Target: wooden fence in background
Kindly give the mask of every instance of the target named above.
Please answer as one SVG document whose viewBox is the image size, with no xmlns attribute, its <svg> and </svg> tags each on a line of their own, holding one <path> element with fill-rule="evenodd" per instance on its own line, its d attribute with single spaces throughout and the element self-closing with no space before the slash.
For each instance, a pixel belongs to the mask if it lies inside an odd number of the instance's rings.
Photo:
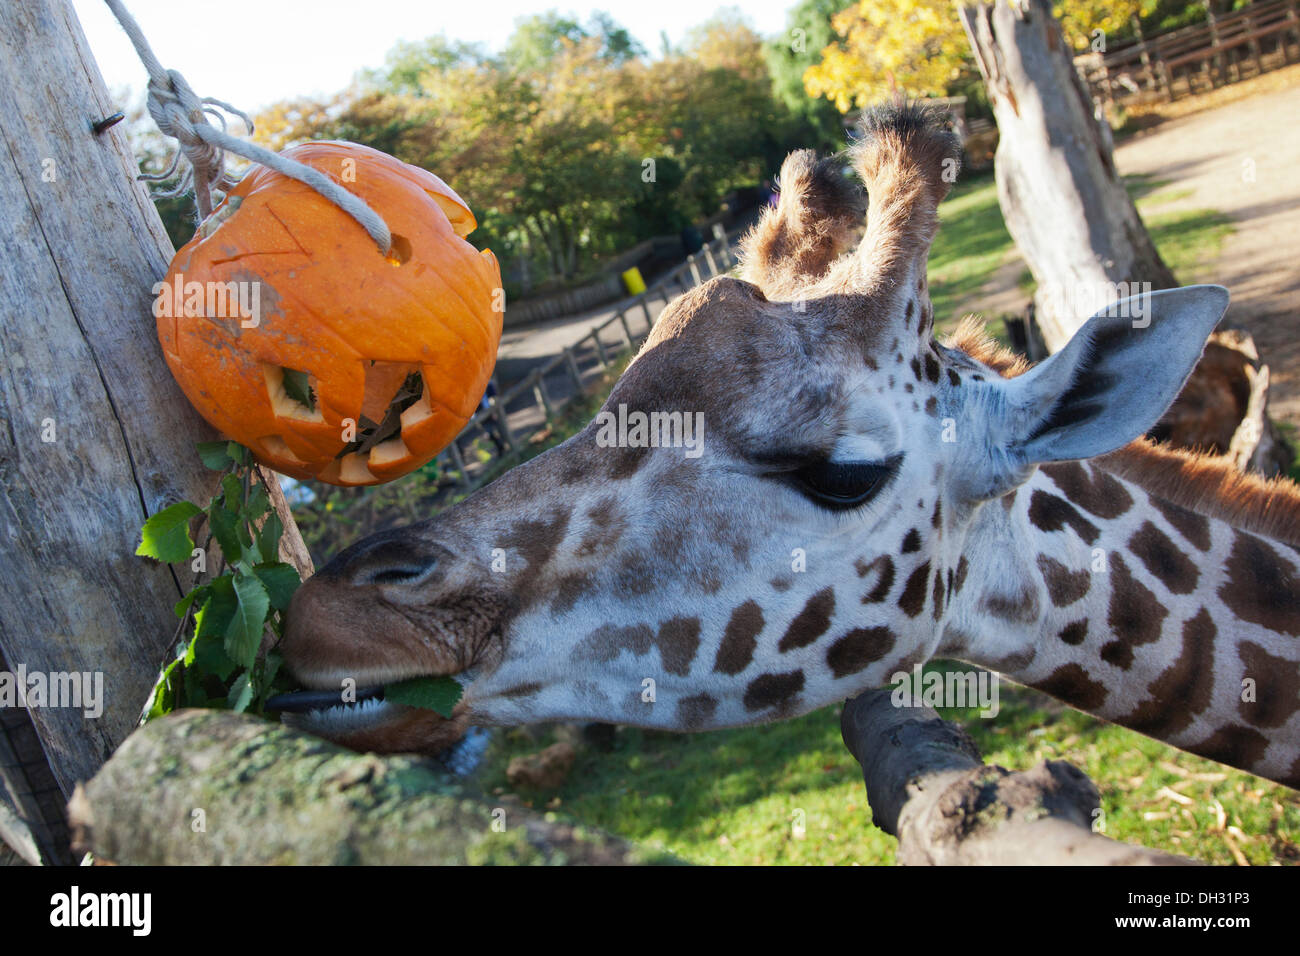
<svg viewBox="0 0 1300 956">
<path fill-rule="evenodd" d="M 1137 98 L 1172 101 L 1180 95 L 1214 89 L 1300 60 L 1300 16 L 1297 12 L 1297 0 L 1267 0 L 1256 2 L 1229 13 L 1217 14 L 1207 5 L 1207 21 L 1147 37 L 1138 28 L 1138 38 L 1101 51 L 1076 56 L 1075 65 L 1089 85 L 1095 100 L 1109 108 Z"/>
</svg>

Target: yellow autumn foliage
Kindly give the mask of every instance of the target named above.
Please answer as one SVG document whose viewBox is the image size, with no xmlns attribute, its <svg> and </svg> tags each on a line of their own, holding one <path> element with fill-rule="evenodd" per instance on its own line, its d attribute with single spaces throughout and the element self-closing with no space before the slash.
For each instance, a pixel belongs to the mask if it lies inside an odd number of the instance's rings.
<svg viewBox="0 0 1300 956">
<path fill-rule="evenodd" d="M 913 97 L 944 95 L 971 65 L 969 45 L 957 12 L 960 0 L 862 0 L 835 15 L 832 24 L 840 39 L 824 48 L 821 60 L 804 72 L 804 85 L 810 96 L 829 98 L 841 112 L 872 103 L 899 91 Z M 1063 0 L 1053 6 L 1070 43 L 1080 50 L 1097 38 L 1096 30 L 1108 35 L 1127 24 L 1147 0 Z"/>
</svg>

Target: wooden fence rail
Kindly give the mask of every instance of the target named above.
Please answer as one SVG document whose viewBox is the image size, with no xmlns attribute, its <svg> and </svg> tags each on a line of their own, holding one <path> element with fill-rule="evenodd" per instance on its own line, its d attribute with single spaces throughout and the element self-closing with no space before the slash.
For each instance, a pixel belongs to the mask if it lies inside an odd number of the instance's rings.
<svg viewBox="0 0 1300 956">
<path fill-rule="evenodd" d="M 1179 95 L 1214 88 L 1246 78 L 1248 66 L 1253 76 L 1300 60 L 1300 15 L 1297 11 L 1297 0 L 1264 0 L 1228 13 L 1216 14 L 1211 6 L 1207 6 L 1207 21 L 1146 37 L 1137 25 L 1138 39 L 1074 58 L 1076 66 L 1089 85 L 1095 99 L 1109 108 L 1136 97 L 1157 98 L 1172 102 Z"/>
</svg>

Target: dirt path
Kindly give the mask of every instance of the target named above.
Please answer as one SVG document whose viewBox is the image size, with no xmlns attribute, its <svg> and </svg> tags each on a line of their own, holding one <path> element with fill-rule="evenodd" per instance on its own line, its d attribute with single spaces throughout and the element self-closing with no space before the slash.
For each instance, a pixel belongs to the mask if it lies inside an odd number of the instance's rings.
<svg viewBox="0 0 1300 956">
<path fill-rule="evenodd" d="M 1300 84 L 1166 122 L 1117 146 L 1116 162 L 1123 175 L 1144 174 L 1171 182 L 1167 189 L 1190 193 L 1163 206 L 1160 210 L 1216 208 L 1232 220 L 1237 230 L 1225 240 L 1219 261 L 1209 271 L 1213 281 L 1225 285 L 1233 295 L 1228 317 L 1249 329 L 1271 371 L 1270 410 L 1272 417 L 1300 425 L 1300 339 L 1297 335 L 1300 299 L 1300 126 L 1293 120 L 1300 115 Z"/>
</svg>

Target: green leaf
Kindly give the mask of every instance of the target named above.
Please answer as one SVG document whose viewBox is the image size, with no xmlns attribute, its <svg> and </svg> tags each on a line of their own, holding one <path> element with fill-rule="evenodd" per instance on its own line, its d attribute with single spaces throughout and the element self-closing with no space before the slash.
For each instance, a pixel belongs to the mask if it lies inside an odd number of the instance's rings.
<svg viewBox="0 0 1300 956">
<path fill-rule="evenodd" d="M 259 484 L 251 492 L 248 500 L 244 508 L 245 520 L 254 521 L 270 510 L 269 494 L 265 488 Z"/>
<path fill-rule="evenodd" d="M 225 649 L 230 658 L 242 666 L 251 667 L 255 662 L 267 616 L 270 610 L 270 601 L 266 589 L 256 576 L 239 573 L 234 578 L 233 584 L 236 608 L 225 636 Z"/>
<path fill-rule="evenodd" d="M 227 702 L 231 710 L 237 713 L 241 713 L 247 709 L 253 698 L 253 689 L 250 682 L 250 676 L 248 671 L 244 671 L 236 680 L 229 692 L 227 698 Z"/>
<path fill-rule="evenodd" d="M 244 446 L 236 442 L 232 441 L 227 444 L 227 455 L 235 462 L 242 465 L 247 463 L 248 459 L 248 449 Z"/>
<path fill-rule="evenodd" d="M 209 510 L 209 521 L 211 529 L 227 561 L 232 563 L 239 559 L 244 551 L 238 532 L 238 516 L 215 500 Z"/>
<path fill-rule="evenodd" d="M 192 590 L 174 605 L 174 612 L 178 618 L 183 617 L 191 604 L 206 597 L 210 592 L 210 586 L 205 584 L 197 587 Z"/>
<path fill-rule="evenodd" d="M 287 396 L 310 410 L 315 410 L 315 399 L 309 381 L 309 377 L 306 372 L 285 368 L 282 369 L 284 390 Z"/>
<path fill-rule="evenodd" d="M 402 705 L 432 710 L 444 717 L 450 718 L 453 708 L 462 696 L 462 688 L 459 682 L 450 676 L 414 678 L 385 686 L 384 697 L 388 701 Z"/>
<path fill-rule="evenodd" d="M 171 686 L 172 673 L 180 661 L 174 659 L 162 672 L 158 682 L 155 686 L 153 699 L 145 720 L 151 720 L 164 715 L 174 709 L 174 693 Z"/>
<path fill-rule="evenodd" d="M 201 638 L 197 638 L 192 642 L 187 663 L 202 673 L 213 675 L 224 683 L 237 668 L 226 652 L 221 639 L 212 635 L 206 635 Z"/>
<path fill-rule="evenodd" d="M 231 443 L 223 440 L 196 443 L 196 447 L 203 463 L 207 468 L 217 471 L 223 471 L 230 467 L 233 460 L 229 451 Z"/>
<path fill-rule="evenodd" d="M 191 502 L 183 501 L 163 509 L 147 519 L 142 529 L 141 541 L 135 553 L 139 556 L 149 557 L 168 563 L 173 563 L 188 560 L 195 545 L 189 533 L 189 522 L 203 511 Z"/>
<path fill-rule="evenodd" d="M 241 478 L 232 472 L 223 476 L 222 481 L 223 499 L 225 508 L 233 513 L 239 513 L 243 500 L 243 484 Z"/>
<path fill-rule="evenodd" d="M 235 613 L 236 605 L 232 576 L 227 574 L 215 579 L 209 584 L 210 596 L 196 615 L 196 637 L 215 635 L 223 640 Z"/>
<path fill-rule="evenodd" d="M 269 561 L 275 560 L 279 553 L 279 544 L 283 531 L 283 524 L 277 513 L 272 512 L 267 518 L 257 535 L 258 550 L 263 558 Z"/>
<path fill-rule="evenodd" d="M 253 572 L 265 587 L 269 597 L 271 606 L 278 610 L 285 610 L 301 581 L 297 570 L 290 565 L 282 562 L 257 564 L 253 568 Z"/>
</svg>

